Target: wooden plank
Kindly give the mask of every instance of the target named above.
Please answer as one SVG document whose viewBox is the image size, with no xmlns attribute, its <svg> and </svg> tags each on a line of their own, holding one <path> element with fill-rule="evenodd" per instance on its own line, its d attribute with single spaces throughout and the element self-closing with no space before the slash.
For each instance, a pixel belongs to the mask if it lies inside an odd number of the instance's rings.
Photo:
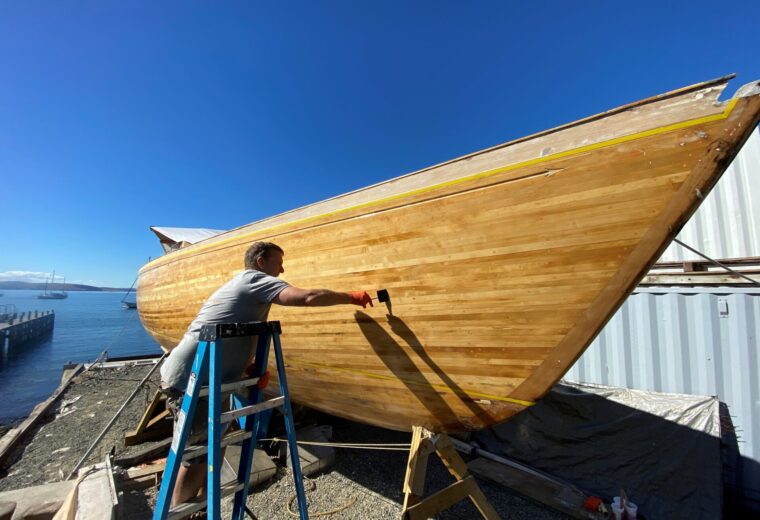
<svg viewBox="0 0 760 520">
<path fill-rule="evenodd" d="M 557 480 L 542 478 L 533 473 L 528 472 L 483 458 L 476 458 L 467 464 L 473 474 L 514 490 L 523 495 L 542 504 L 549 506 L 574 518 L 600 520 L 607 517 L 583 509 L 583 503 L 586 497 L 584 493 L 573 486 L 560 484 Z"/>
<path fill-rule="evenodd" d="M 24 437 L 31 429 L 47 412 L 68 387 L 81 370 L 84 364 L 79 364 L 62 384 L 53 392 L 49 398 L 35 407 L 30 415 L 19 426 L 8 431 L 0 441 L 0 465 L 4 464 L 6 460 L 13 450 Z"/>
<path fill-rule="evenodd" d="M 439 457 L 449 471 L 456 479 L 461 480 L 469 476 L 469 472 L 467 466 L 453 446 L 448 436 L 446 435 L 439 435 L 435 443 L 436 451 Z"/>
<path fill-rule="evenodd" d="M 693 272 L 688 274 L 682 273 L 650 273 L 641 280 L 640 285 L 684 285 L 693 286 L 702 285 L 706 286 L 715 285 L 734 285 L 753 286 L 747 280 L 727 272 L 722 272 L 714 271 L 712 272 Z M 746 276 L 760 283 L 760 273 L 753 273 L 740 271 Z"/>
<path fill-rule="evenodd" d="M 171 421 L 166 420 L 170 415 L 169 410 L 165 409 L 165 399 L 163 395 L 160 391 L 156 391 L 154 395 L 143 414 L 136 429 L 125 433 L 124 438 L 124 442 L 126 446 L 130 446 L 153 440 L 164 438 L 172 434 L 172 425 Z M 157 413 L 159 406 L 164 401 L 164 410 Z"/>
<path fill-rule="evenodd" d="M 156 390 L 151 400 L 138 423 L 137 427 L 134 431 L 134 435 L 140 434 L 145 431 L 154 415 L 154 413 L 158 405 L 162 398 L 162 393 L 160 390 Z"/>
<path fill-rule="evenodd" d="M 433 494 L 416 504 L 409 507 L 405 512 L 404 518 L 411 520 L 425 520 L 450 507 L 470 495 L 477 486 L 472 475 L 463 480 L 457 481 L 446 488 Z"/>
<path fill-rule="evenodd" d="M 421 427 L 415 426 L 413 429 L 409 455 L 407 463 L 407 468 L 403 484 L 404 500 L 402 507 L 404 511 L 413 505 L 418 503 L 424 493 L 424 489 L 427 469 L 428 458 L 434 447 L 430 441 L 428 433 Z"/>
<path fill-rule="evenodd" d="M 150 460 L 164 456 L 168 453 L 172 439 L 168 438 L 155 444 L 144 448 L 128 455 L 117 457 L 115 461 L 116 464 L 122 467 L 130 467 L 135 466 L 145 461 Z"/>
<path fill-rule="evenodd" d="M 500 516 L 498 513 L 490 503 L 482 491 L 477 485 L 470 491 L 469 497 L 482 516 L 487 520 L 500 520 Z"/>
<path fill-rule="evenodd" d="M 755 266 L 760 265 L 760 257 L 755 256 L 753 257 L 745 257 L 721 259 L 715 259 L 719 262 L 730 267 L 739 266 Z M 684 263 L 680 261 L 675 261 L 659 262 L 654 264 L 653 269 L 678 268 L 682 268 Z M 714 263 L 707 260 L 692 260 L 691 263 L 698 265 L 703 265 L 709 267 L 715 267 Z"/>
</svg>

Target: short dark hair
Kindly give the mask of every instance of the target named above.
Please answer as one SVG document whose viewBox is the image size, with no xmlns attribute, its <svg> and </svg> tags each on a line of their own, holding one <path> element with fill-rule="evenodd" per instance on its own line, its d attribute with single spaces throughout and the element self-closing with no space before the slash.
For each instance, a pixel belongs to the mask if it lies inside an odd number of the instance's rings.
<svg viewBox="0 0 760 520">
<path fill-rule="evenodd" d="M 258 258 L 267 259 L 271 251 L 278 251 L 284 255 L 284 252 L 282 248 L 271 242 L 256 242 L 246 250 L 244 257 L 244 264 L 246 269 L 253 270 L 258 270 L 257 263 Z"/>
</svg>

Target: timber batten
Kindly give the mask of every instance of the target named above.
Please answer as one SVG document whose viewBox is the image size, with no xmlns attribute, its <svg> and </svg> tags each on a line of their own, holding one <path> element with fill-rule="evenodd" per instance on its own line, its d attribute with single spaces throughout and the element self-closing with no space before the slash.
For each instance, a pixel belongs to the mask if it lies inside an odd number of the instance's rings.
<svg viewBox="0 0 760 520">
<path fill-rule="evenodd" d="M 752 88 L 724 104 L 716 100 L 725 84 L 719 81 L 683 89 L 521 140 L 239 228 L 154 260 L 141 270 L 138 286 L 139 314 L 149 332 L 168 350 L 176 344 L 206 298 L 242 266 L 242 253 L 255 240 L 273 240 L 285 249 L 286 280 L 299 287 L 328 287 L 340 290 L 388 288 L 395 316 L 386 316 L 383 304 L 360 312 L 344 306 L 305 309 L 273 306 L 269 317 L 283 322 L 283 342 L 293 400 L 338 415 L 400 430 L 416 425 L 437 431 L 481 428 L 506 419 L 540 397 L 568 369 L 635 286 L 715 182 L 758 121 L 760 97 Z"/>
</svg>

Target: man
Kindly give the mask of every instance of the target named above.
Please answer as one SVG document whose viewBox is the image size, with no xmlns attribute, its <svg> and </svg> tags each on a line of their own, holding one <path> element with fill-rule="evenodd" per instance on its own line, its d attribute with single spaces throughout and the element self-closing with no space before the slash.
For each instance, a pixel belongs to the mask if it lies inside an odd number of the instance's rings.
<svg viewBox="0 0 760 520">
<path fill-rule="evenodd" d="M 177 347 L 170 352 L 161 368 L 161 385 L 168 398 L 167 405 L 177 415 L 196 353 L 201 327 L 205 324 L 236 322 L 266 321 L 272 303 L 288 306 L 329 306 L 343 304 L 352 304 L 364 307 L 373 303 L 367 292 L 359 291 L 345 293 L 322 289 L 302 289 L 291 286 L 277 277 L 284 272 L 283 261 L 284 251 L 272 242 L 255 242 L 244 254 L 245 270 L 238 274 L 212 294 L 204 304 Z M 255 353 L 256 338 L 233 338 L 223 341 L 221 376 L 223 383 L 238 380 L 250 364 Z M 172 501 L 173 505 L 185 502 L 191 498 L 205 493 L 206 479 L 206 464 L 200 463 L 180 466 Z M 207 432 L 207 402 L 204 398 L 197 406 L 191 430 L 191 439 L 197 442 Z"/>
</svg>

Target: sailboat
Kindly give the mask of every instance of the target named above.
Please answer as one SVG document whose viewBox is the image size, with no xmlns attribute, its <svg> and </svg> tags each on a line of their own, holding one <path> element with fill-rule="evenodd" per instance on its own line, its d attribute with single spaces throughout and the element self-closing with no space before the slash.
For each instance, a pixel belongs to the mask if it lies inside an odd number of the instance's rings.
<svg viewBox="0 0 760 520">
<path fill-rule="evenodd" d="M 122 304 L 125 309 L 137 309 L 137 301 L 132 301 L 127 299 L 132 292 L 137 279 L 136 277 L 132 284 L 123 297 L 121 301 Z"/>
<path fill-rule="evenodd" d="M 67 299 L 68 295 L 65 290 L 59 291 L 58 292 L 52 291 L 48 291 L 48 281 L 46 280 L 44 292 L 37 296 L 38 299 L 56 300 L 63 299 Z M 54 270 L 50 280 L 50 286 L 54 283 L 55 276 L 55 272 Z M 63 286 L 65 287 L 65 278 L 64 276 Z"/>
<path fill-rule="evenodd" d="M 533 405 L 569 369 L 637 285 L 713 187 L 760 120 L 760 81 L 743 86 L 730 100 L 718 99 L 730 76 L 672 91 L 228 231 L 170 252 L 144 265 L 139 272 L 137 301 L 142 324 L 167 352 L 176 346 L 205 300 L 243 267 L 243 253 L 256 241 L 273 241 L 285 250 L 285 279 L 297 287 L 371 291 L 386 288 L 391 302 L 362 310 L 343 306 L 311 308 L 272 306 L 268 319 L 280 321 L 291 398 L 296 402 L 345 418 L 398 430 L 410 430 L 414 425 L 445 432 L 480 429 L 498 423 Z"/>
</svg>

